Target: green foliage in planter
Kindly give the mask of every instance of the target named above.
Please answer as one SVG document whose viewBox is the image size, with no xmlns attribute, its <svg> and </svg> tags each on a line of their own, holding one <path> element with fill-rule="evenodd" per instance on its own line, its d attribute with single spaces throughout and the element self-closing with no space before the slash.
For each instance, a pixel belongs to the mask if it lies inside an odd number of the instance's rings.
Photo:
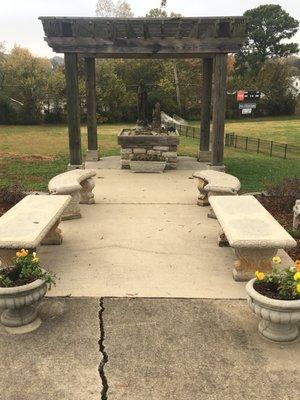
<svg viewBox="0 0 300 400">
<path fill-rule="evenodd" d="M 274 265 L 272 272 L 266 273 L 258 271 L 257 270 L 255 274 L 256 280 L 254 287 L 259 293 L 268 297 L 277 299 L 282 300 L 293 300 L 300 299 L 300 260 L 296 260 L 294 266 L 289 268 L 278 268 L 277 264 L 281 264 L 281 258 L 278 256 L 272 258 Z"/>
<path fill-rule="evenodd" d="M 47 271 L 43 270 L 40 265 L 39 260 L 35 252 L 31 253 L 27 250 L 23 249 L 16 252 L 16 256 L 14 264 L 12 267 L 5 268 L 0 270 L 0 287 L 10 287 L 19 286 L 30 283 L 38 279 L 44 280 L 50 289 L 52 284 L 55 284 L 55 276 Z"/>
</svg>

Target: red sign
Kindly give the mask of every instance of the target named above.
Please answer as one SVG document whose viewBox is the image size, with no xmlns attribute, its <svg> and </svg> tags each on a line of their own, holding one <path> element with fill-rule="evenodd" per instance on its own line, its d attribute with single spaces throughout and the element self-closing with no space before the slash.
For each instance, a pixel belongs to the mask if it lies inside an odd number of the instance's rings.
<svg viewBox="0 0 300 400">
<path fill-rule="evenodd" d="M 245 99 L 245 91 L 240 91 L 242 90 L 238 91 L 237 92 L 237 100 L 238 102 L 246 100 Z"/>
</svg>

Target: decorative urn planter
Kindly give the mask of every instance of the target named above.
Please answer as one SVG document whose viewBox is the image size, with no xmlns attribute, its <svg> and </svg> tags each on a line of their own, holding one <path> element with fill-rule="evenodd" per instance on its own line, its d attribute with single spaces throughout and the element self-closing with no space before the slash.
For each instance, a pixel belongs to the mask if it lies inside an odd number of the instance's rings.
<svg viewBox="0 0 300 400">
<path fill-rule="evenodd" d="M 47 291 L 47 283 L 42 279 L 38 279 L 30 283 L 21 286 L 9 287 L 0 287 L 0 308 L 5 310 L 1 314 L 1 322 L 9 333 L 25 333 L 36 329 L 40 326 L 41 321 L 37 316 L 37 305 L 39 302 L 45 295 Z"/>
<path fill-rule="evenodd" d="M 261 320 L 259 323 L 258 330 L 263 337 L 276 342 L 289 342 L 294 340 L 298 337 L 299 331 L 297 324 L 300 320 L 300 299 L 296 300 L 280 300 L 269 298 L 257 292 L 253 286 L 256 279 L 254 278 L 247 283 L 246 288 L 248 296 L 248 304 L 250 308 Z"/>
</svg>

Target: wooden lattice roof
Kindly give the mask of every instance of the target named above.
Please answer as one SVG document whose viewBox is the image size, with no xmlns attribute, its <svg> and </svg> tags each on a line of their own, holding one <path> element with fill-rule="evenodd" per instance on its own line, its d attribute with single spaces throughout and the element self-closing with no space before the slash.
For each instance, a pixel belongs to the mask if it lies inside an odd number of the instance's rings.
<svg viewBox="0 0 300 400">
<path fill-rule="evenodd" d="M 41 17 L 45 34 L 45 39 L 50 47 L 57 53 L 74 52 L 90 57 L 121 58 L 155 58 L 180 57 L 184 58 L 193 57 L 201 57 L 218 53 L 233 53 L 238 51 L 244 42 L 246 35 L 246 21 L 244 17 L 211 17 L 201 18 L 197 17 L 187 18 L 182 17 L 170 18 L 90 18 L 56 17 Z"/>
</svg>

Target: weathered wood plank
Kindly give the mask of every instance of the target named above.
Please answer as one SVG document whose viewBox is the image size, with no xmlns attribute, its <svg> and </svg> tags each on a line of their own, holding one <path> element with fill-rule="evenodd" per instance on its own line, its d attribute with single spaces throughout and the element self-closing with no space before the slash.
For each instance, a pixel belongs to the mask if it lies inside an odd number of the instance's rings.
<svg viewBox="0 0 300 400">
<path fill-rule="evenodd" d="M 227 54 L 216 54 L 214 60 L 214 74 L 213 97 L 213 127 L 212 134 L 213 132 L 212 155 L 212 166 L 219 166 L 223 165 L 224 141 L 225 114 L 226 108 L 226 88 L 227 66 Z"/>
<path fill-rule="evenodd" d="M 77 54 L 73 53 L 65 53 L 65 66 L 66 88 L 67 99 L 68 121 L 69 144 L 70 158 L 70 164 L 73 165 L 78 165 L 78 166 L 82 164 L 81 142 L 80 121 L 80 109 L 79 98 L 78 79 L 78 75 Z"/>
<path fill-rule="evenodd" d="M 50 37 L 45 39 L 55 52 L 73 52 L 85 54 L 99 55 L 103 57 L 115 57 L 119 56 L 123 58 L 130 58 L 133 54 L 137 57 L 142 57 L 165 58 L 169 57 L 173 58 L 178 57 L 200 57 L 204 54 L 210 54 L 236 52 L 240 49 L 243 41 L 242 39 L 238 42 L 230 38 L 205 38 L 201 39 L 191 38 L 170 38 L 132 39 L 124 39 L 108 40 L 97 38 Z"/>
<path fill-rule="evenodd" d="M 209 151 L 210 139 L 210 126 L 211 104 L 212 82 L 213 62 L 213 58 L 203 58 L 203 84 L 202 88 L 201 109 L 201 118 L 200 141 L 200 151 Z"/>
<path fill-rule="evenodd" d="M 96 107 L 96 93 L 95 70 L 95 58 L 85 58 L 85 68 L 86 90 L 86 94 L 87 116 L 87 126 L 88 146 L 88 150 L 98 150 L 97 135 L 97 130 Z"/>
</svg>

